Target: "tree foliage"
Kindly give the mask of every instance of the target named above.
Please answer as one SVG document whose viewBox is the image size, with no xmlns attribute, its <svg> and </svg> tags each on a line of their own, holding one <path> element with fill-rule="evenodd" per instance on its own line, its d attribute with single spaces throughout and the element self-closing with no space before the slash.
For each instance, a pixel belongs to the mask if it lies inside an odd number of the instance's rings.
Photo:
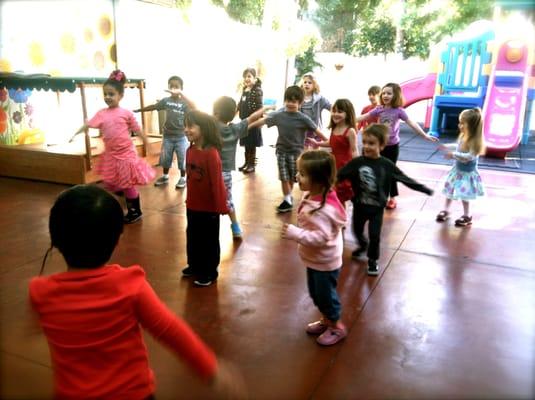
<svg viewBox="0 0 535 400">
<path fill-rule="evenodd" d="M 265 0 L 230 0 L 226 1 L 220 0 L 211 0 L 212 4 L 224 8 L 230 17 L 235 20 L 245 24 L 256 25 L 261 25 L 264 11 Z"/>
<path fill-rule="evenodd" d="M 295 56 L 295 67 L 297 71 L 296 80 L 296 84 L 300 77 L 307 72 L 311 72 L 318 67 L 323 68 L 323 65 L 315 60 L 315 56 L 317 43 L 316 40 L 312 40 L 307 50 L 301 55 Z"/>
<path fill-rule="evenodd" d="M 491 18 L 495 0 L 444 0 L 440 1 L 422 0 L 317 0 L 318 7 L 314 20 L 319 24 L 324 42 L 324 51 L 340 51 L 361 56 L 399 51 L 404 57 L 418 56 L 425 59 L 429 54 L 429 49 L 432 44 L 438 42 L 444 37 L 462 29 L 475 20 Z M 401 10 L 395 10 L 401 5 L 403 6 Z"/>
</svg>

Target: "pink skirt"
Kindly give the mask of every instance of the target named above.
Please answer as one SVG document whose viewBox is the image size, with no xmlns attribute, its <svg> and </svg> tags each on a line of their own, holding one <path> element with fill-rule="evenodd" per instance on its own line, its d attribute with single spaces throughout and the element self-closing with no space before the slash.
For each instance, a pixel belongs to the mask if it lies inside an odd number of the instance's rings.
<svg viewBox="0 0 535 400">
<path fill-rule="evenodd" d="M 96 172 L 100 175 L 103 181 L 116 187 L 123 189 L 131 188 L 137 185 L 144 185 L 153 180 L 156 174 L 154 170 L 144 159 L 137 157 L 137 155 L 124 159 L 119 159 L 108 153 L 104 152 L 101 156 L 96 168 Z"/>
</svg>

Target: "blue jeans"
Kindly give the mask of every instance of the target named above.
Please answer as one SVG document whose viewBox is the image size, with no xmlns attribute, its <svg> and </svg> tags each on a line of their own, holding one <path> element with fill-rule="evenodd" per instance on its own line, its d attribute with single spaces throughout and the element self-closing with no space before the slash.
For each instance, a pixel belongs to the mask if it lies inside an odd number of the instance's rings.
<svg viewBox="0 0 535 400">
<path fill-rule="evenodd" d="M 333 271 L 320 271 L 307 267 L 307 281 L 309 293 L 315 305 L 324 316 L 331 321 L 337 321 L 340 319 L 341 311 L 341 305 L 338 294 L 336 290 L 339 274 L 341 268 Z"/>
<path fill-rule="evenodd" d="M 171 167 L 173 160 L 174 153 L 177 157 L 177 164 L 180 171 L 183 172 L 185 171 L 185 158 L 186 150 L 188 146 L 188 139 L 184 136 L 179 137 L 177 136 L 164 136 L 162 145 L 161 150 L 160 158 L 159 162 L 161 167 L 168 169 Z"/>
</svg>

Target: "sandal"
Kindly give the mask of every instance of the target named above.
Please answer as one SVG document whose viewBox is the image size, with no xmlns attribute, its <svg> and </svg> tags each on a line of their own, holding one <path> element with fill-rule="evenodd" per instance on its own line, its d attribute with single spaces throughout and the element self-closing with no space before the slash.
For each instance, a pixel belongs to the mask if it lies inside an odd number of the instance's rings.
<svg viewBox="0 0 535 400">
<path fill-rule="evenodd" d="M 446 221 L 449 217 L 449 212 L 445 210 L 441 211 L 440 211 L 436 217 L 436 221 L 438 222 L 442 222 Z"/>
<path fill-rule="evenodd" d="M 455 226 L 461 227 L 465 227 L 471 225 L 472 223 L 472 217 L 467 216 L 463 215 L 462 217 L 456 220 L 455 221 Z"/>
</svg>

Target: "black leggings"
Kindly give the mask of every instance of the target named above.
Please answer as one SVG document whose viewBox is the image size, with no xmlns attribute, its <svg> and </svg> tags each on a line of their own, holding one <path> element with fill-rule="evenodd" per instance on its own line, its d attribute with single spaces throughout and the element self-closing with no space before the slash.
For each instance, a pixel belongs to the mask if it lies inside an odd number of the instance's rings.
<svg viewBox="0 0 535 400">
<path fill-rule="evenodd" d="M 391 145 L 387 146 L 381 151 L 381 155 L 390 160 L 395 164 L 396 164 L 399 154 L 399 144 L 394 144 L 396 145 Z M 394 197 L 398 196 L 398 192 L 397 183 L 395 180 L 392 180 L 389 193 L 390 197 Z"/>
</svg>

